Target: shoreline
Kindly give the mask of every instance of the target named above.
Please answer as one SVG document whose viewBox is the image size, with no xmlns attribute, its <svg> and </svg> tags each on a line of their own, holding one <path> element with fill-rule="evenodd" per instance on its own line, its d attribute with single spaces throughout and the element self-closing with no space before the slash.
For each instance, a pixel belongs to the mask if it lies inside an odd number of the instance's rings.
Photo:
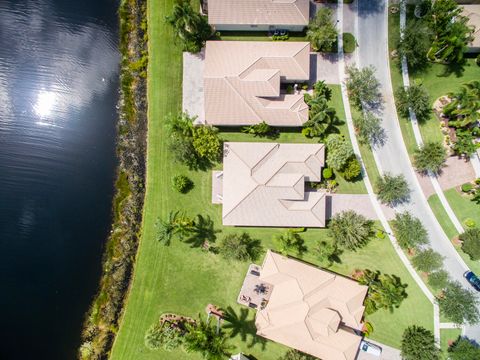
<svg viewBox="0 0 480 360">
<path fill-rule="evenodd" d="M 147 125 L 147 82 L 148 42 L 145 0 L 121 0 L 118 7 L 119 29 L 119 50 L 121 58 L 118 120 L 116 150 L 119 163 L 116 171 L 115 192 L 112 205 L 112 222 L 110 234 L 105 244 L 102 262 L 102 272 L 97 292 L 85 317 L 81 337 L 81 344 L 77 354 L 80 359 L 100 359 L 107 358 L 112 346 L 125 307 L 124 307 L 133 274 L 133 269 L 137 251 L 142 220 L 145 191 Z"/>
</svg>

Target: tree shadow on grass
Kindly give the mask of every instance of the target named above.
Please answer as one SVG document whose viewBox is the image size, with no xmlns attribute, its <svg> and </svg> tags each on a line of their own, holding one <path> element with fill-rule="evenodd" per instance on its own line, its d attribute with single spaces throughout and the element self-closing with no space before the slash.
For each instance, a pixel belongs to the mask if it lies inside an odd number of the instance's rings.
<svg viewBox="0 0 480 360">
<path fill-rule="evenodd" d="M 266 339 L 256 335 L 257 330 L 255 324 L 255 318 L 248 319 L 249 314 L 249 310 L 246 308 L 241 308 L 237 314 L 230 305 L 224 312 L 224 318 L 225 322 L 222 328 L 229 330 L 229 335 L 231 338 L 239 336 L 243 342 L 247 342 L 247 348 L 250 348 L 258 344 L 262 345 L 262 350 L 264 350 L 267 342 Z M 248 337 L 252 337 L 248 343 Z"/>
<path fill-rule="evenodd" d="M 193 233 L 191 236 L 184 240 L 185 243 L 190 244 L 191 247 L 199 247 L 203 246 L 206 242 L 213 243 L 216 241 L 217 235 L 222 230 L 215 229 L 214 224 L 209 215 L 205 217 L 201 215 L 197 215 L 197 220 L 196 218 Z"/>
</svg>

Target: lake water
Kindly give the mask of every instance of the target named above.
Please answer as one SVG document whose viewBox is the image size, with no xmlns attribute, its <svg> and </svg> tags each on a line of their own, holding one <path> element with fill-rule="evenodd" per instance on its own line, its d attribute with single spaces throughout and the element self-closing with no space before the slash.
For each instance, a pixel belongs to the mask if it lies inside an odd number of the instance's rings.
<svg viewBox="0 0 480 360">
<path fill-rule="evenodd" d="M 96 291 L 101 270 L 102 251 L 110 226 L 114 175 L 116 163 L 115 144 L 116 103 L 118 98 L 117 0 L 0 0 L 0 310 L 0 359 L 75 359 L 83 318 Z"/>
</svg>

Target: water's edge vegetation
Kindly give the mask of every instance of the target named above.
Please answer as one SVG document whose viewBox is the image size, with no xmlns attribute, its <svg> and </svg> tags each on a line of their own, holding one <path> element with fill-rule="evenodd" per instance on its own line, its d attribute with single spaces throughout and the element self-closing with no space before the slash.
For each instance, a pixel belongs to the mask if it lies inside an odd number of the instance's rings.
<svg viewBox="0 0 480 360">
<path fill-rule="evenodd" d="M 103 359 L 108 357 L 116 333 L 131 279 L 139 238 L 145 190 L 146 142 L 147 128 L 146 73 L 148 57 L 147 40 L 146 0 L 121 0 L 118 11 L 119 21 L 119 49 L 121 57 L 119 111 L 119 118 L 117 128 L 117 154 L 119 161 L 115 186 L 115 194 L 112 207 L 113 219 L 111 231 L 105 247 L 102 265 L 102 272 L 98 291 L 85 318 L 78 355 L 80 359 Z"/>
</svg>

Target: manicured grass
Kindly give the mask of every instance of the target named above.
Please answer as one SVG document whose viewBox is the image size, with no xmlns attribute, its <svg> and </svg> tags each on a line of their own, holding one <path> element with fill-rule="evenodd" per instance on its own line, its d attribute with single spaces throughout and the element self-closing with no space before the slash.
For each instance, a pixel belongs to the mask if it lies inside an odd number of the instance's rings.
<svg viewBox="0 0 480 360">
<path fill-rule="evenodd" d="M 477 226 L 480 226 L 480 206 L 470 200 L 467 196 L 460 193 L 455 189 L 450 189 L 444 192 L 446 198 L 452 209 L 459 220 L 462 224 L 467 218 L 471 218 L 476 222 Z M 436 194 L 427 199 L 439 222 L 449 238 L 452 239 L 458 235 L 458 233 L 445 212 Z M 480 273 L 480 261 L 472 261 L 468 255 L 464 253 L 459 245 L 454 245 L 460 255 L 472 271 L 476 273 Z"/>
<path fill-rule="evenodd" d="M 441 329 L 440 334 L 440 340 L 441 350 L 443 351 L 445 358 L 447 355 L 447 351 L 449 346 L 449 342 L 452 342 L 456 340 L 461 334 L 461 329 L 455 329 Z"/>
<path fill-rule="evenodd" d="M 261 228 L 231 228 L 221 226 L 221 206 L 211 204 L 211 172 L 191 172 L 185 167 L 173 162 L 168 151 L 163 120 L 166 114 L 179 111 L 181 107 L 182 58 L 180 50 L 173 44 L 171 32 L 162 19 L 170 12 L 175 0 L 167 0 L 163 2 L 148 1 L 149 31 L 149 51 L 150 55 L 148 81 L 149 120 L 146 194 L 141 239 L 137 256 L 134 277 L 129 293 L 126 307 L 110 358 L 114 360 L 174 359 L 201 359 L 197 354 L 187 354 L 181 350 L 171 352 L 149 351 L 144 345 L 144 333 L 164 312 L 173 312 L 188 316 L 205 315 L 204 310 L 208 302 L 224 307 L 230 306 L 239 314 L 241 310 L 235 301 L 249 263 L 227 262 L 218 256 L 176 241 L 167 247 L 157 242 L 155 224 L 158 218 L 164 218 L 171 210 L 182 210 L 192 216 L 198 214 L 211 217 L 216 227 L 223 232 L 216 235 L 220 238 L 227 233 L 246 231 L 262 241 L 264 248 L 275 247 L 271 238 L 285 229 Z M 382 310 L 370 317 L 375 329 L 372 338 L 393 346 L 399 346 L 400 336 L 406 326 L 416 323 L 431 329 L 433 325 L 432 307 L 403 267 L 388 240 L 374 240 L 362 250 L 355 252 L 345 252 L 341 257 L 343 263 L 334 265 L 333 269 L 347 275 L 355 268 L 371 268 L 398 275 L 403 281 L 409 284 L 407 291 L 410 297 L 392 314 Z M 287 350 L 284 346 L 256 337 L 253 323 L 254 311 L 247 311 L 247 317 L 243 325 L 246 330 L 246 340 L 238 336 L 231 339 L 236 351 L 252 354 L 258 359 L 275 360 Z M 179 173 L 187 175 L 194 181 L 195 187 L 186 195 L 179 194 L 171 188 L 171 177 Z M 301 235 L 310 250 L 317 241 L 328 238 L 328 229 L 310 229 Z M 246 134 L 222 132 L 222 136 L 229 140 L 247 139 Z M 281 141 L 301 141 L 298 133 L 285 133 L 280 136 Z M 305 254 L 305 260 L 316 262 L 312 252 Z M 250 135 L 249 141 L 259 141 Z"/>
</svg>

